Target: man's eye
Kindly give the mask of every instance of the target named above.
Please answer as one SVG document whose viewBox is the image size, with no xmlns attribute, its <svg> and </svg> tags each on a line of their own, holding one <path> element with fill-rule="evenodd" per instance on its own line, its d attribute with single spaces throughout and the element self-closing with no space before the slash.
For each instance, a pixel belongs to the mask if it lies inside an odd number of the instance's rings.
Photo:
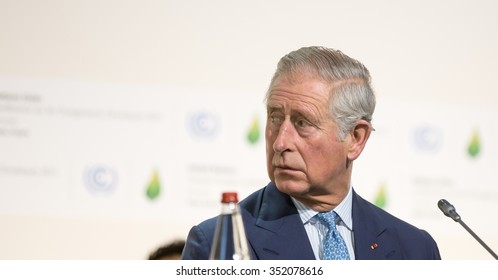
<svg viewBox="0 0 498 280">
<path fill-rule="evenodd" d="M 311 124 L 309 121 L 308 121 L 304 119 L 299 119 L 301 120 L 297 120 L 295 123 L 297 127 L 304 128 L 312 125 Z"/>
<path fill-rule="evenodd" d="M 270 122 L 275 124 L 280 123 L 282 118 L 280 116 L 276 115 L 270 115 L 269 118 Z"/>
</svg>

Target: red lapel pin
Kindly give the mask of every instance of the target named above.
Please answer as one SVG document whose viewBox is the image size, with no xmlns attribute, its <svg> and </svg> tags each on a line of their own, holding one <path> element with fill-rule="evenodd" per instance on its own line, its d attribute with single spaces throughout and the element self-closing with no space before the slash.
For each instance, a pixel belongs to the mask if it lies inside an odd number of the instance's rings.
<svg viewBox="0 0 498 280">
<path fill-rule="evenodd" d="M 377 248 L 379 246 L 377 245 L 379 244 L 375 243 L 371 245 L 371 249 L 373 250 Z"/>
</svg>

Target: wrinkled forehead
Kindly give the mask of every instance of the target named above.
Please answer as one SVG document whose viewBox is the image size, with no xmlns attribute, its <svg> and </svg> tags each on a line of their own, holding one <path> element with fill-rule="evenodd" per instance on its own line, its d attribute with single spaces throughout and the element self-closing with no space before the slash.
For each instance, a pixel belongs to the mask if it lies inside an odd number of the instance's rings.
<svg viewBox="0 0 498 280">
<path fill-rule="evenodd" d="M 314 71 L 308 71 L 302 70 L 300 71 L 283 73 L 275 77 L 272 81 L 266 93 L 265 98 L 265 103 L 268 104 L 269 99 L 271 95 L 279 91 L 283 87 L 299 87 L 300 85 L 307 84 L 309 88 L 309 93 L 313 93 L 317 90 L 314 90 L 310 87 L 323 87 L 325 86 L 329 88 L 327 94 L 331 94 L 332 83 L 321 77 Z"/>
<path fill-rule="evenodd" d="M 295 112 L 299 112 L 307 115 L 324 116 L 329 110 L 331 85 L 322 80 L 307 76 L 301 76 L 299 77 L 295 77 L 292 80 L 287 77 L 275 81 L 275 82 L 268 92 L 269 93 L 266 102 L 268 112 L 269 111 L 283 111 L 288 113 Z"/>
</svg>

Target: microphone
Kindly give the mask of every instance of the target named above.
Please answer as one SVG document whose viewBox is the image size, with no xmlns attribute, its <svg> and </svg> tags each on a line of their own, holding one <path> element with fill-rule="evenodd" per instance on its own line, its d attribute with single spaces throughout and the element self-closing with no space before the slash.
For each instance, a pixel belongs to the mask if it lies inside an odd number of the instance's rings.
<svg viewBox="0 0 498 280">
<path fill-rule="evenodd" d="M 456 211 L 455 207 L 449 203 L 449 202 L 444 199 L 440 199 L 438 203 L 438 206 L 443 213 L 447 216 L 452 218 L 456 223 L 462 219 Z"/>
<path fill-rule="evenodd" d="M 465 228 L 490 254 L 497 260 L 498 260 L 498 255 L 491 250 L 469 227 L 464 223 L 460 216 L 456 211 L 455 207 L 446 200 L 441 198 L 438 202 L 438 206 L 441 211 L 447 216 L 451 218 L 456 222 L 457 222 Z"/>
</svg>

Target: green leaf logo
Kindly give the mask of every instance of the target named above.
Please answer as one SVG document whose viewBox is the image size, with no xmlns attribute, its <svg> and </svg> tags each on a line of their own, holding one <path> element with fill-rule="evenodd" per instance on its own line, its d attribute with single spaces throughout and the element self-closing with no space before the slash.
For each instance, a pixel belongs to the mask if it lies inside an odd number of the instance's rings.
<svg viewBox="0 0 498 280">
<path fill-rule="evenodd" d="M 479 154 L 481 149 L 480 145 L 480 141 L 479 136 L 477 130 L 475 130 L 471 138 L 470 143 L 468 146 L 467 151 L 469 155 L 473 158 L 477 157 Z"/>
<path fill-rule="evenodd" d="M 379 188 L 379 189 L 376 196 L 374 204 L 380 208 L 384 208 L 385 207 L 387 203 L 387 199 L 385 187 L 385 184 L 382 184 Z"/>
<path fill-rule="evenodd" d="M 152 177 L 147 187 L 146 192 L 147 197 L 152 200 L 156 199 L 159 196 L 160 192 L 160 185 L 159 178 L 157 170 L 154 170 Z"/>
<path fill-rule="evenodd" d="M 250 128 L 247 134 L 247 139 L 249 142 L 249 143 L 253 144 L 257 143 L 260 137 L 260 135 L 259 122 L 257 117 L 254 117 L 250 126 Z"/>
</svg>

